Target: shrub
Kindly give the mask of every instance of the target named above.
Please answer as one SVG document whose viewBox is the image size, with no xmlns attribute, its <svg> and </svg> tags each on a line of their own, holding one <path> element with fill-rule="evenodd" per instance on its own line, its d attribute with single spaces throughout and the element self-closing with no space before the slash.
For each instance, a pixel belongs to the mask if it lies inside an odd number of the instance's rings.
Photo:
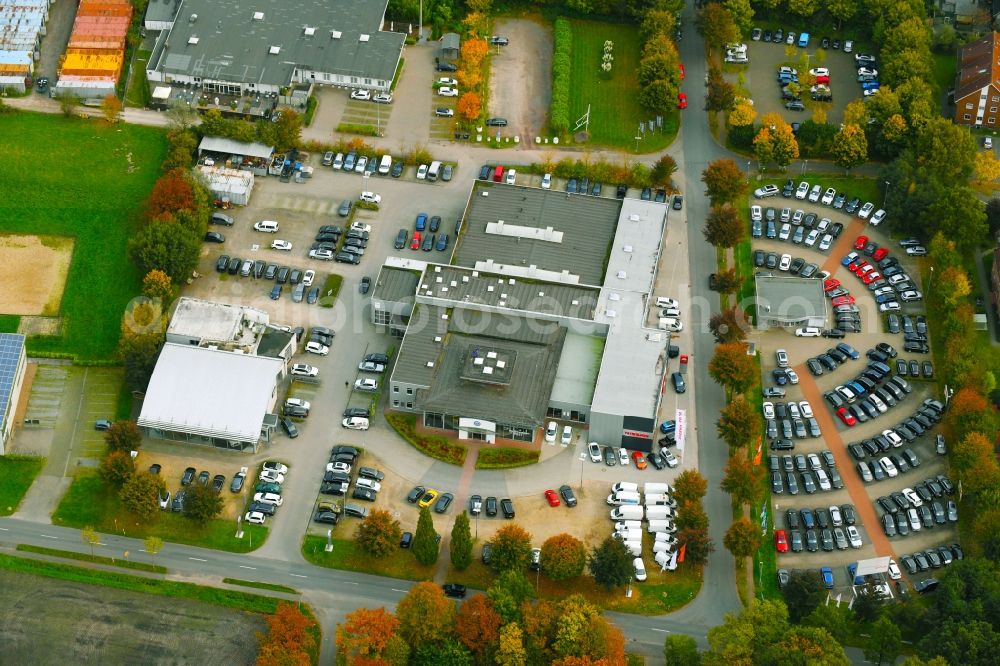
<svg viewBox="0 0 1000 666">
<path fill-rule="evenodd" d="M 388 413 L 386 418 L 390 425 L 405 439 L 415 447 L 429 457 L 454 465 L 462 465 L 468 450 L 464 446 L 456 444 L 441 436 L 421 434 L 416 431 L 416 415 L 397 413 Z"/>
<path fill-rule="evenodd" d="M 375 125 L 359 123 L 340 123 L 336 129 L 337 132 L 377 137 L 382 135 Z"/>
<path fill-rule="evenodd" d="M 550 109 L 550 125 L 553 131 L 561 133 L 569 130 L 570 116 L 569 104 L 572 57 L 572 30 L 569 23 L 566 19 L 560 18 L 555 21 L 554 34 L 554 45 L 552 87 L 552 95 Z"/>
<path fill-rule="evenodd" d="M 491 469 L 510 468 L 534 464 L 538 462 L 540 452 L 508 447 L 484 448 L 479 451 L 476 465 L 476 469 Z"/>
</svg>

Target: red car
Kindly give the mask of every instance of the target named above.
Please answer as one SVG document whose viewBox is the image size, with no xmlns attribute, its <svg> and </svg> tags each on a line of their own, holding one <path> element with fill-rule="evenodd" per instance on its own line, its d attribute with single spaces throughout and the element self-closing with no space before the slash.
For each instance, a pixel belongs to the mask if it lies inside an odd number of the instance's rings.
<svg viewBox="0 0 1000 666">
<path fill-rule="evenodd" d="M 850 427 L 856 425 L 857 422 L 854 416 L 848 411 L 846 407 L 839 407 L 836 412 L 837 416 L 841 419 L 844 424 Z"/>
<path fill-rule="evenodd" d="M 831 302 L 834 307 L 845 305 L 852 305 L 856 303 L 854 297 L 848 294 L 848 295 L 841 296 L 834 298 Z"/>
<path fill-rule="evenodd" d="M 779 529 L 774 532 L 775 546 L 778 553 L 784 553 L 788 552 L 789 548 L 787 537 L 785 530 Z"/>
<path fill-rule="evenodd" d="M 822 84 L 823 85 L 828 85 L 830 82 L 830 76 L 817 76 L 815 82 L 818 85 Z"/>
<path fill-rule="evenodd" d="M 878 262 L 884 259 L 889 253 L 888 249 L 883 247 L 878 249 L 874 252 L 872 257 L 874 261 Z"/>
<path fill-rule="evenodd" d="M 833 278 L 829 278 L 824 283 L 824 291 L 827 292 L 831 291 L 841 286 L 841 282 L 837 279 Z"/>
<path fill-rule="evenodd" d="M 686 109 L 688 104 L 687 101 L 687 97 L 685 93 L 678 93 L 678 109 Z"/>
<path fill-rule="evenodd" d="M 860 235 L 856 240 L 853 246 L 854 250 L 863 250 L 869 241 L 868 237 L 864 235 Z"/>
<path fill-rule="evenodd" d="M 680 62 L 678 65 L 679 70 L 680 80 L 684 80 L 686 74 L 684 65 Z"/>
<path fill-rule="evenodd" d="M 548 502 L 550 506 L 555 507 L 560 506 L 561 503 L 558 494 L 553 490 L 549 489 L 544 492 L 545 497 Z"/>
<path fill-rule="evenodd" d="M 849 266 L 849 270 L 853 273 L 859 276 L 867 270 L 871 266 L 866 261 L 862 260 Z"/>
<path fill-rule="evenodd" d="M 647 468 L 647 463 L 643 455 L 640 451 L 634 451 L 630 454 L 632 458 L 636 467 L 641 470 Z"/>
<path fill-rule="evenodd" d="M 862 277 L 862 281 L 867 285 L 873 282 L 882 278 L 882 277 L 877 271 L 873 271 L 866 274 Z"/>
<path fill-rule="evenodd" d="M 421 232 L 414 232 L 412 238 L 410 246 L 410 250 L 419 250 L 421 246 L 422 242 L 422 236 Z"/>
</svg>

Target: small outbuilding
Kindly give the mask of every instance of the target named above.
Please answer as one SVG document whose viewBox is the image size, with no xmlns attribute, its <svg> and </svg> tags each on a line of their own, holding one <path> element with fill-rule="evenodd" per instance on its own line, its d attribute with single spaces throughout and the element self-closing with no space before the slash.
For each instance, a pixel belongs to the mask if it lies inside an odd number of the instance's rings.
<svg viewBox="0 0 1000 666">
<path fill-rule="evenodd" d="M 825 328 L 827 320 L 827 300 L 823 293 L 823 280 L 812 278 L 803 278 L 791 276 L 778 276 L 765 273 L 756 275 L 757 327 L 764 330 L 774 327 L 792 328 L 803 327 Z"/>
<path fill-rule="evenodd" d="M 458 58 L 460 51 L 460 36 L 456 33 L 445 33 L 440 40 L 440 55 L 441 57 L 453 59 Z"/>
</svg>

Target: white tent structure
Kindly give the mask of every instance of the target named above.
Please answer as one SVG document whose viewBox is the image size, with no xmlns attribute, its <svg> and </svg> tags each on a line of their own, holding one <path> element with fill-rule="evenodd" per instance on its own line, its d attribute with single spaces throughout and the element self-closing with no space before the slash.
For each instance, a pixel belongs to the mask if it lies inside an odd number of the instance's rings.
<svg viewBox="0 0 1000 666">
<path fill-rule="evenodd" d="M 221 200 L 226 200 L 235 205 L 247 205 L 253 190 L 255 176 L 248 171 L 219 167 L 199 166 L 199 171 L 206 180 L 214 197 Z"/>
</svg>

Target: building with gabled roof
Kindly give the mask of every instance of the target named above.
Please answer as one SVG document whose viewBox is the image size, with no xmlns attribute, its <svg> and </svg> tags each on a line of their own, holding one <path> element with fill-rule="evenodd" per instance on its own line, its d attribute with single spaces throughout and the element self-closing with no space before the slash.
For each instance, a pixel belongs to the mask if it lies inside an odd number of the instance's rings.
<svg viewBox="0 0 1000 666">
<path fill-rule="evenodd" d="M 985 38 L 963 45 L 958 52 L 957 72 L 954 95 L 955 105 L 954 121 L 958 124 L 972 126 L 993 128 L 997 127 L 1000 110 L 1000 32 L 991 32 Z"/>
</svg>

